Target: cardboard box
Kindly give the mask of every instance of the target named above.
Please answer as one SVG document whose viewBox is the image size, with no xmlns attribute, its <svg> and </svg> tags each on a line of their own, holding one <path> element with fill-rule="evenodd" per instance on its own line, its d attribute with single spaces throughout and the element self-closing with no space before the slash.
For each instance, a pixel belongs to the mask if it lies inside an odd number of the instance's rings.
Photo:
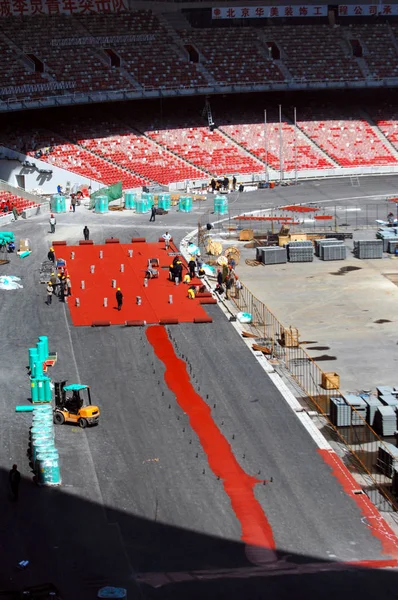
<svg viewBox="0 0 398 600">
<path fill-rule="evenodd" d="M 254 239 L 254 233 L 252 229 L 245 229 L 240 232 L 240 238 L 239 236 L 240 241 L 250 241 Z"/>
<path fill-rule="evenodd" d="M 340 388 L 340 378 L 338 374 L 333 372 L 325 372 L 327 373 L 322 373 L 322 376 L 321 387 L 325 389 L 332 390 L 336 390 Z"/>
</svg>

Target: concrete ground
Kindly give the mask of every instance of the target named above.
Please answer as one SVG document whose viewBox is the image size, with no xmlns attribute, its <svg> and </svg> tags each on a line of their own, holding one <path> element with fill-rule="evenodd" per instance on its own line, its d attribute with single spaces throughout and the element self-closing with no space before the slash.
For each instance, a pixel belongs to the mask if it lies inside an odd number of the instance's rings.
<svg viewBox="0 0 398 600">
<path fill-rule="evenodd" d="M 265 553 L 245 546 L 241 541 L 240 525 L 223 485 L 209 468 L 210 448 L 204 448 L 164 381 L 164 365 L 156 358 L 143 329 L 107 328 L 72 328 L 66 305 L 56 302 L 46 307 L 44 286 L 38 283 L 40 265 L 53 238 L 77 242 L 86 223 L 97 243 L 112 235 L 127 243 L 132 236 L 145 235 L 150 242 L 169 228 L 177 242 L 190 231 L 206 208 L 196 206 L 193 215 L 169 214 L 149 225 L 147 216 L 112 213 L 106 216 L 95 215 L 80 206 L 76 214 L 59 215 L 56 234 L 50 237 L 46 216 L 19 221 L 12 226 L 17 238 L 30 237 L 34 253 L 23 261 L 14 255 L 0 273 L 21 276 L 24 290 L 0 291 L 0 328 L 3 345 L 3 367 L 0 371 L 0 412 L 2 420 L 0 451 L 2 523 L 0 588 L 4 590 L 21 589 L 24 585 L 52 581 L 61 589 L 63 599 L 95 599 L 98 588 L 105 584 L 126 586 L 130 598 L 159 599 L 208 598 L 286 599 L 294 597 L 352 598 L 353 594 L 366 598 L 396 598 L 397 575 L 395 569 L 374 569 L 375 564 L 396 555 L 391 546 L 386 550 L 354 500 L 348 496 L 317 450 L 317 446 L 217 307 L 209 307 L 213 325 L 183 324 L 169 330 L 180 351 L 193 365 L 194 384 L 211 408 L 213 420 L 231 447 L 234 456 L 245 472 L 261 480 L 273 477 L 273 484 L 255 486 L 255 497 L 270 524 L 276 544 L 273 560 L 264 565 Z M 101 406 L 101 423 L 97 428 L 85 430 L 64 426 L 57 429 L 56 442 L 60 452 L 63 484 L 59 490 L 35 487 L 26 454 L 30 415 L 16 415 L 14 405 L 26 402 L 30 394 L 26 368 L 29 348 L 39 335 L 49 335 L 50 348 L 57 351 L 59 359 L 51 374 L 53 379 L 90 383 L 94 400 Z M 9 502 L 6 474 L 15 461 L 23 476 L 19 503 Z M 313 183 L 285 189 L 289 201 L 320 190 Z M 236 207 L 261 207 L 269 197 L 264 193 L 255 198 L 245 193 L 236 202 Z M 21 559 L 31 560 L 28 568 L 21 572 L 15 567 Z M 398 180 L 385 181 L 386 189 L 398 190 Z M 372 561 L 353 568 L 343 562 Z M 329 182 L 325 184 L 322 194 L 332 194 Z M 272 198 L 283 201 L 281 188 Z M 337 191 L 348 194 L 345 182 Z M 373 180 L 368 185 L 373 194 Z"/>
</svg>

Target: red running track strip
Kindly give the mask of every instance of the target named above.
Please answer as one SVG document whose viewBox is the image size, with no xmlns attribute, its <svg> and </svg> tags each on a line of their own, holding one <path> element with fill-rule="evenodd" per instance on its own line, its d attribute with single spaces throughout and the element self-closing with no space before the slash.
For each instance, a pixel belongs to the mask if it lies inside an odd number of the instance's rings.
<svg viewBox="0 0 398 600">
<path fill-rule="evenodd" d="M 259 546 L 270 550 L 269 560 L 274 560 L 275 543 L 271 527 L 261 507 L 254 494 L 254 486 L 261 482 L 255 478 L 249 475 L 241 468 L 234 455 L 231 447 L 213 420 L 210 408 L 192 386 L 185 362 L 177 357 L 173 346 L 168 337 L 166 329 L 160 326 L 147 327 L 146 335 L 156 355 L 165 365 L 165 381 L 171 391 L 175 394 L 178 404 L 189 417 L 191 427 L 195 431 L 206 454 L 211 469 L 223 482 L 224 489 L 228 496 L 235 514 L 240 523 L 242 532 L 241 539 L 247 544 L 253 546 Z"/>
<path fill-rule="evenodd" d="M 366 494 L 356 494 L 353 492 L 359 488 L 358 484 L 335 452 L 326 450 L 318 449 L 318 452 L 329 466 L 346 493 L 354 500 L 366 519 L 369 528 L 372 535 L 378 538 L 381 543 L 383 554 L 389 555 L 397 559 L 398 557 L 398 540 L 395 534 L 372 503 Z M 353 565 L 373 568 L 376 561 L 361 561 L 352 563 Z M 379 562 L 379 566 L 396 566 L 396 560 L 391 561 Z"/>
</svg>

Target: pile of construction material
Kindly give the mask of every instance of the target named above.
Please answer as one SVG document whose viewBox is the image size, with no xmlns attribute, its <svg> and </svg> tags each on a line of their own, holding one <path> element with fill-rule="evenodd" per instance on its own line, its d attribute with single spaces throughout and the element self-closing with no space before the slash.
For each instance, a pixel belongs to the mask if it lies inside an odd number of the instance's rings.
<svg viewBox="0 0 398 600">
<path fill-rule="evenodd" d="M 256 250 L 256 260 L 266 265 L 273 264 L 283 264 L 287 262 L 287 252 L 286 248 L 275 246 L 271 246 L 269 247 L 258 247 Z"/>
<path fill-rule="evenodd" d="M 377 459 L 376 464 L 380 471 L 385 475 L 390 478 L 392 478 L 395 470 L 398 470 L 398 449 L 394 445 L 390 443 L 384 442 L 382 446 L 381 444 L 378 449 L 378 455 Z"/>
<path fill-rule="evenodd" d="M 315 240 L 315 255 L 319 257 L 322 260 L 327 261 L 338 260 L 342 260 L 346 259 L 346 253 L 347 249 L 345 245 L 343 240 L 339 240 L 334 238 L 323 239 Z"/>
<path fill-rule="evenodd" d="M 383 251 L 391 254 L 395 254 L 395 251 L 398 246 L 398 227 L 381 227 L 376 234 L 376 239 L 382 240 L 383 244 Z"/>
<path fill-rule="evenodd" d="M 311 241 L 305 240 L 307 241 L 295 241 L 287 243 L 287 254 L 289 262 L 312 262 L 314 255 L 314 250 L 313 245 Z"/>
<path fill-rule="evenodd" d="M 362 259 L 381 259 L 383 256 L 383 240 L 359 240 L 354 242 L 354 254 L 357 258 Z"/>
</svg>

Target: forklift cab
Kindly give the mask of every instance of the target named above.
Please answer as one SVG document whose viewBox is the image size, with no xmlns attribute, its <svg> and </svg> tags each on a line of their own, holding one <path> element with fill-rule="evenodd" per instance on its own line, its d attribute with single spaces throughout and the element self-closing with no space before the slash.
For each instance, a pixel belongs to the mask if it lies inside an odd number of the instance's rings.
<svg viewBox="0 0 398 600">
<path fill-rule="evenodd" d="M 90 424 L 90 425 L 98 423 L 100 412 L 98 407 L 91 404 L 91 395 L 89 386 L 80 384 L 74 384 L 66 385 L 66 381 L 54 383 L 55 401 L 54 422 L 58 424 L 62 424 L 66 422 L 70 422 L 78 424 L 83 428 Z"/>
</svg>

